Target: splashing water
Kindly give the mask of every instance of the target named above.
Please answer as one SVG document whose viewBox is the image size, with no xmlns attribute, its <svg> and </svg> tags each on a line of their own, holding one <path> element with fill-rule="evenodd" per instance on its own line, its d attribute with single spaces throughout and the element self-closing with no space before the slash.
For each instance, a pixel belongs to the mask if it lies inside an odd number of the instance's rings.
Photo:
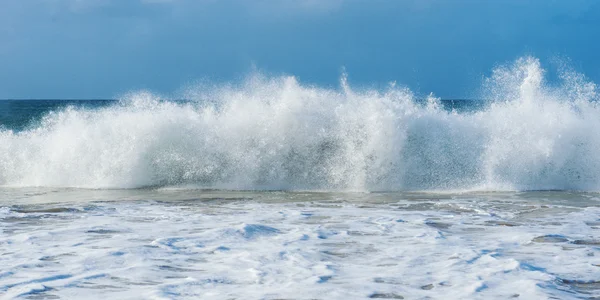
<svg viewBox="0 0 600 300">
<path fill-rule="evenodd" d="M 265 78 L 260 76 L 252 77 L 238 87 L 227 86 L 197 91 L 193 100 L 185 103 L 162 101 L 157 96 L 144 92 L 128 95 L 117 105 L 96 109 L 72 107 L 49 113 L 36 125 L 18 132 L 7 129 L 0 130 L 0 186 L 47 186 L 105 188 L 128 188 L 183 185 L 206 188 L 247 189 L 394 191 L 403 190 L 600 190 L 600 110 L 596 103 L 598 98 L 596 85 L 575 72 L 562 72 L 560 86 L 553 86 L 545 82 L 543 69 L 536 58 L 521 58 L 511 65 L 497 68 L 484 83 L 485 96 L 490 102 L 485 109 L 468 113 L 444 110 L 432 96 L 422 105 L 409 90 L 392 86 L 385 90 L 354 90 L 343 77 L 340 90 L 301 85 L 294 77 Z"/>
</svg>

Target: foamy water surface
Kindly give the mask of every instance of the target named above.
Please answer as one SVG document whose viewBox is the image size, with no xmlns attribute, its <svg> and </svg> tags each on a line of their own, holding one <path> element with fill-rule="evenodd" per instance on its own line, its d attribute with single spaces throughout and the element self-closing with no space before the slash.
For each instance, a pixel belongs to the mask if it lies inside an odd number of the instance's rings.
<svg viewBox="0 0 600 300">
<path fill-rule="evenodd" d="M 600 296 L 600 201 L 596 194 L 552 192 L 462 194 L 392 193 L 375 194 L 341 193 L 230 192 L 187 190 L 108 191 L 33 189 L 24 194 L 22 189 L 1 189 L 0 218 L 0 293 L 4 298 L 43 299 L 105 298 L 134 299 L 335 299 L 387 298 L 392 299 L 574 299 Z"/>
</svg>

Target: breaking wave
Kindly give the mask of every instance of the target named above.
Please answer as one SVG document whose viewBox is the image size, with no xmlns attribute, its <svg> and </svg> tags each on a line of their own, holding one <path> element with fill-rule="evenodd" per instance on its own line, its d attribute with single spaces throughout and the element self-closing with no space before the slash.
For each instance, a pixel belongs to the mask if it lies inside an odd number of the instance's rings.
<svg viewBox="0 0 600 300">
<path fill-rule="evenodd" d="M 392 85 L 384 90 L 354 90 L 343 77 L 339 90 L 302 85 L 293 77 L 252 77 L 240 85 L 196 90 L 189 102 L 163 101 L 153 94 L 142 92 L 125 97 L 116 105 L 94 109 L 71 107 L 49 113 L 36 125 L 22 131 L 0 130 L 0 186 L 47 186 L 101 188 L 128 188 L 189 185 L 202 188 L 239 189 L 396 191 L 401 190 L 539 190 L 546 189 L 600 191 L 600 111 L 596 85 L 574 72 L 561 72 L 561 84 L 551 85 L 544 80 L 544 71 L 537 59 L 528 57 L 494 70 L 483 86 L 488 105 L 474 112 L 459 112 L 442 108 L 438 99 L 431 97 L 424 103 L 418 101 L 410 90 Z"/>
</svg>

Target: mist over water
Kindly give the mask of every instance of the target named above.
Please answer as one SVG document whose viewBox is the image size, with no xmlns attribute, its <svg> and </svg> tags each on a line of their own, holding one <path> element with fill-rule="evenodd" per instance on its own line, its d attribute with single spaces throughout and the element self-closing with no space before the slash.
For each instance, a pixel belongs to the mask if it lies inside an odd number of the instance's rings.
<svg viewBox="0 0 600 300">
<path fill-rule="evenodd" d="M 192 90 L 190 103 L 162 101 L 159 96 L 144 92 L 129 94 L 116 105 L 98 108 L 71 107 L 49 113 L 37 124 L 22 132 L 5 128 L 0 131 L 0 186 L 47 186 L 101 188 L 127 188 L 175 186 L 226 189 L 326 190 L 379 191 L 428 190 L 445 191 L 468 190 L 600 190 L 600 114 L 596 84 L 587 81 L 583 75 L 570 71 L 560 72 L 560 85 L 550 85 L 545 80 L 545 72 L 537 58 L 526 57 L 494 70 L 483 86 L 484 94 L 489 104 L 475 112 L 459 112 L 442 108 L 438 99 L 431 97 L 423 104 L 410 90 L 391 85 L 386 90 L 354 89 L 343 77 L 340 89 L 330 89 L 300 84 L 294 77 L 267 78 L 257 75 L 238 85 L 225 85 L 215 88 Z"/>
</svg>

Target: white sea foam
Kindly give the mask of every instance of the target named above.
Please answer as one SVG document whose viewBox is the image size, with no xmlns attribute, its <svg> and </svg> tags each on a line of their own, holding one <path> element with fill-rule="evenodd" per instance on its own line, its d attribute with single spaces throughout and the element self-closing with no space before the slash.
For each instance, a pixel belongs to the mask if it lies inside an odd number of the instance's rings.
<svg viewBox="0 0 600 300">
<path fill-rule="evenodd" d="M 572 299 L 600 296 L 599 273 L 600 269 L 598 203 L 591 195 L 544 192 L 525 194 L 470 194 L 441 197 L 428 194 L 349 194 L 165 191 L 135 191 L 54 190 L 38 193 L 62 202 L 55 204 L 30 204 L 37 195 L 24 195 L 21 189 L 0 189 L 9 199 L 20 194 L 24 199 L 0 202 L 0 296 L 7 299 L 15 298 L 158 299 L 358 299 L 374 298 L 407 299 Z M 170 200 L 125 201 L 134 193 L 137 198 Z M 93 202 L 91 198 L 121 200 Z"/>
<path fill-rule="evenodd" d="M 550 85 L 544 81 L 544 71 L 536 58 L 523 58 L 508 66 L 497 68 L 483 86 L 490 106 L 475 113 L 458 113 L 442 109 L 432 96 L 426 105 L 418 104 L 410 90 L 391 86 L 385 90 L 354 90 L 344 79 L 339 90 L 302 85 L 293 77 L 252 77 L 242 85 L 192 90 L 192 103 L 165 102 L 150 93 L 135 93 L 123 98 L 120 105 L 97 109 L 70 108 L 48 114 L 40 124 L 21 132 L 0 130 L 0 186 L 46 186 L 108 188 L 191 185 L 196 187 L 238 189 L 347 190 L 522 190 L 563 189 L 600 191 L 600 111 L 596 86 L 575 72 L 562 72 L 562 84 Z"/>
</svg>

